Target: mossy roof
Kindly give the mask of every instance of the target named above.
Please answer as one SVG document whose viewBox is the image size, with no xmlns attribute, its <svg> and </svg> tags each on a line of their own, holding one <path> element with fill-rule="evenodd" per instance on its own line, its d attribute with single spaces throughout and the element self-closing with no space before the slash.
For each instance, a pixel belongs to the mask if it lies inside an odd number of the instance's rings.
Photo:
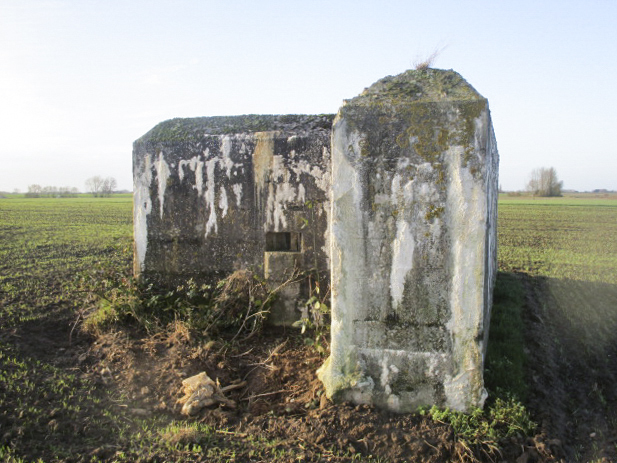
<svg viewBox="0 0 617 463">
<path fill-rule="evenodd" d="M 460 74 L 452 70 L 425 69 L 423 70 L 410 70 L 398 75 L 385 77 L 364 90 L 359 96 L 347 101 L 352 104 L 365 105 L 384 103 L 394 104 L 423 103 L 449 101 L 485 100 Z"/>
<path fill-rule="evenodd" d="M 269 131 L 294 132 L 302 132 L 314 130 L 331 130 L 334 114 L 322 114 L 320 115 L 252 115 L 181 118 L 171 119 L 160 123 L 137 141 L 176 141 L 202 137 L 206 135 L 219 135 L 239 133 L 251 133 Z"/>
</svg>

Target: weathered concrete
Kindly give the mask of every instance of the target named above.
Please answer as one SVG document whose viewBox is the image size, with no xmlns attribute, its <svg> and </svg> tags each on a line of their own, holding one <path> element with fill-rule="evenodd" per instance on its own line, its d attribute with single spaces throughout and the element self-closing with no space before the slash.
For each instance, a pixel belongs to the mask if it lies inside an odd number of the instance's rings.
<svg viewBox="0 0 617 463">
<path fill-rule="evenodd" d="M 134 272 L 137 277 L 167 284 L 194 278 L 200 281 L 224 277 L 236 270 L 250 268 L 263 275 L 264 266 L 274 287 L 285 280 L 293 269 L 273 263 L 280 261 L 295 265 L 301 270 L 327 271 L 328 227 L 330 180 L 330 133 L 333 116 L 249 116 L 176 119 L 161 123 L 134 143 L 133 155 L 134 183 L 134 233 L 135 247 Z M 298 318 L 294 305 L 306 290 L 298 284 L 285 289 L 291 296 L 281 299 L 274 322 L 287 323 Z"/>
<path fill-rule="evenodd" d="M 341 108 L 335 120 L 332 137 L 332 187 L 331 248 L 332 330 L 331 355 L 319 372 L 329 397 L 361 403 L 371 403 L 399 412 L 415 410 L 418 406 L 437 404 L 460 410 L 482 405 L 486 395 L 483 385 L 483 367 L 496 267 L 496 213 L 498 156 L 487 101 L 455 72 L 428 69 L 382 79 Z"/>
<path fill-rule="evenodd" d="M 216 279 L 246 267 L 262 274 L 273 288 L 285 282 L 294 269 L 324 271 L 331 268 L 332 320 L 331 355 L 319 372 L 329 397 L 379 405 L 398 412 L 414 410 L 417 406 L 437 404 L 463 411 L 484 404 L 483 369 L 496 269 L 496 230 L 498 155 L 487 101 L 455 72 L 426 69 L 383 79 L 341 107 L 332 128 L 333 116 L 250 116 L 177 119 L 161 123 L 134 144 L 135 275 L 167 284 L 192 278 L 199 280 Z M 287 284 L 271 314 L 273 324 L 292 324 L 309 295 L 305 283 Z"/>
</svg>

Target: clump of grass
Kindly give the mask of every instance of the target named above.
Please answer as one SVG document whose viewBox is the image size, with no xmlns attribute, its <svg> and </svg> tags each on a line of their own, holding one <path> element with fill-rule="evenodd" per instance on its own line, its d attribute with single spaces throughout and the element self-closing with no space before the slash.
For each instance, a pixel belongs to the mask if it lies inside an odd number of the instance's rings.
<svg viewBox="0 0 617 463">
<path fill-rule="evenodd" d="M 470 413 L 463 413 L 447 409 L 443 410 L 435 406 L 428 410 L 420 413 L 429 415 L 434 421 L 450 425 L 457 439 L 459 453 L 472 458 L 480 452 L 486 453 L 489 457 L 498 453 L 499 443 L 505 439 L 514 436 L 523 437 L 531 434 L 537 426 L 532 420 L 525 407 L 518 401 L 512 398 L 505 399 L 497 398 L 493 404 L 486 410 L 476 408 Z"/>
<path fill-rule="evenodd" d="M 432 67 L 434 62 L 441 53 L 446 47 L 439 48 L 441 49 L 436 49 L 427 57 L 423 59 L 417 58 L 413 63 L 414 69 L 419 70 L 424 70 L 428 69 Z"/>
<path fill-rule="evenodd" d="M 463 413 L 447 409 L 443 410 L 434 406 L 427 412 L 433 420 L 451 425 L 456 436 L 471 445 L 490 443 L 496 443 L 506 438 L 518 435 L 523 436 L 532 433 L 536 426 L 523 404 L 512 398 L 506 399 L 497 398 L 493 404 L 485 411 L 479 408 L 474 409 L 471 413 Z"/>
</svg>

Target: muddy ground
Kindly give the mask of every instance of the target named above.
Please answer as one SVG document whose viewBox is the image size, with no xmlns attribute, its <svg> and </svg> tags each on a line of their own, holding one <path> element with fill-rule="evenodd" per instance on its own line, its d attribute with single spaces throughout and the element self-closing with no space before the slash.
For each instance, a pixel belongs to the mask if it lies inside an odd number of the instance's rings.
<svg viewBox="0 0 617 463">
<path fill-rule="evenodd" d="M 159 424 L 182 420 L 207 424 L 221 431 L 219 445 L 236 445 L 238 449 L 233 461 L 266 461 L 252 456 L 249 448 L 240 443 L 247 438 L 275 442 L 279 450 L 289 447 L 305 461 L 361 461 L 369 455 L 387 462 L 510 461 L 516 462 L 553 461 L 617 461 L 617 407 L 617 353 L 614 345 L 599 351 L 583 350 L 547 297 L 543 281 L 520 275 L 527 292 L 525 312 L 528 357 L 529 409 L 539 425 L 535 436 L 512 438 L 499 443 L 499 449 L 483 446 L 470 447 L 459 441 L 449 426 L 418 414 L 396 415 L 364 406 L 330 403 L 314 373 L 325 359 L 312 347 L 306 346 L 297 330 L 268 329 L 240 344 L 230 343 L 224 338 L 214 340 L 200 339 L 179 322 L 157 336 L 146 336 L 135 331 L 117 330 L 94 336 L 76 329 L 75 316 L 59 307 L 55 316 L 0 332 L 2 342 L 12 345 L 21 356 L 50 363 L 62 369 L 74 371 L 83 379 L 94 383 L 92 394 L 100 394 L 99 409 L 86 410 L 86 416 L 100 416 L 105 409 L 125 420 L 157 417 Z M 182 380 L 203 371 L 224 386 L 246 382 L 244 386 L 229 391 L 225 396 L 235 404 L 212 406 L 189 418 L 181 415 Z M 75 441 L 67 434 L 56 444 L 72 450 L 71 461 L 114 460 L 120 451 L 116 442 L 84 438 L 83 423 L 77 423 L 69 416 L 53 416 L 54 403 L 49 403 L 51 427 L 75 430 Z M 9 403 L 3 403 L 0 419 L 2 444 L 20 449 L 26 459 L 42 457 L 44 461 L 52 461 L 54 455 L 29 453 L 27 438 L 15 431 L 19 417 L 11 416 Z M 165 461 L 165 453 L 136 456 L 144 461 Z M 176 434 L 169 439 L 190 443 L 191 436 Z M 45 429 L 28 438 L 47 439 Z M 92 424 L 91 434 L 98 429 Z"/>
</svg>

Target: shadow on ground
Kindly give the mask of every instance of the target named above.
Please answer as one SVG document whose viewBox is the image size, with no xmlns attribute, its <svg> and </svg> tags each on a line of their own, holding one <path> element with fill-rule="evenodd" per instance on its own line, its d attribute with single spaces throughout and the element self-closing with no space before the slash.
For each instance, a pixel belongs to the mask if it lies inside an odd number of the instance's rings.
<svg viewBox="0 0 617 463">
<path fill-rule="evenodd" d="M 617 461 L 617 285 L 612 284 L 520 275 L 526 289 L 525 326 L 526 351 L 528 358 L 527 371 L 530 394 L 529 404 L 542 428 L 547 434 L 562 441 L 569 461 Z"/>
</svg>

